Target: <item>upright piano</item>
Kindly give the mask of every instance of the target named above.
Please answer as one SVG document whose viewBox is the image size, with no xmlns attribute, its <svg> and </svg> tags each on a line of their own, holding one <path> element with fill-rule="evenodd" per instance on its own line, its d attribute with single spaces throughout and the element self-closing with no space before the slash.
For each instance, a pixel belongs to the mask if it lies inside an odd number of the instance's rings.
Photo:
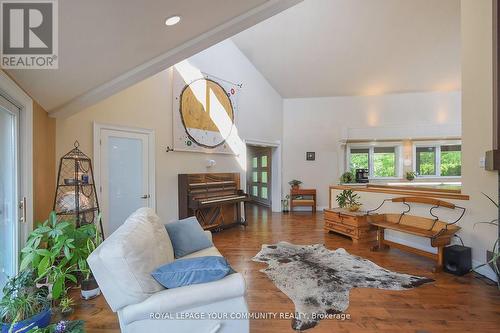
<svg viewBox="0 0 500 333">
<path fill-rule="evenodd" d="M 191 216 L 196 216 L 202 227 L 206 230 L 220 230 L 237 225 L 247 225 L 246 219 L 246 203 L 250 200 L 249 195 L 240 189 L 240 173 L 200 173 L 196 174 L 178 174 L 178 194 L 179 218 L 185 218 Z M 242 205 L 245 212 L 245 219 L 242 214 Z"/>
</svg>

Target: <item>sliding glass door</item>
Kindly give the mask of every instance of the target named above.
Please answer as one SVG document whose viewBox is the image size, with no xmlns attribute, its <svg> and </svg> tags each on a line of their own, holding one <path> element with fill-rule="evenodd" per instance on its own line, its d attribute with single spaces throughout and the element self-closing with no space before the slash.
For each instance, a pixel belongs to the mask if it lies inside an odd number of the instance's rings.
<svg viewBox="0 0 500 333">
<path fill-rule="evenodd" d="M 18 204 L 20 200 L 19 187 L 19 110 L 7 100 L 0 96 L 0 296 L 1 294 L 1 289 L 8 278 L 16 273 L 19 253 L 18 247 L 19 231 L 19 209 Z"/>
</svg>

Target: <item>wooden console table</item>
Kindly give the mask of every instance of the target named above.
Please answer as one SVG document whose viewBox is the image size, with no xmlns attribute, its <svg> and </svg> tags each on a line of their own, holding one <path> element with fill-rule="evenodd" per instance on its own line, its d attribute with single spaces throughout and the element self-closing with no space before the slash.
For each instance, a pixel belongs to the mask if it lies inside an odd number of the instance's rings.
<svg viewBox="0 0 500 333">
<path fill-rule="evenodd" d="M 316 212 L 316 189 L 302 189 L 290 189 L 290 211 L 293 212 L 293 208 L 299 206 L 308 206 L 312 208 L 312 212 Z"/>
<path fill-rule="evenodd" d="M 376 228 L 370 225 L 369 220 L 370 217 L 366 215 L 366 212 L 351 212 L 347 210 L 338 208 L 332 209 L 325 209 L 324 214 L 325 224 L 324 226 L 325 230 L 342 234 L 351 238 L 353 243 L 364 242 L 376 241 Z"/>
</svg>

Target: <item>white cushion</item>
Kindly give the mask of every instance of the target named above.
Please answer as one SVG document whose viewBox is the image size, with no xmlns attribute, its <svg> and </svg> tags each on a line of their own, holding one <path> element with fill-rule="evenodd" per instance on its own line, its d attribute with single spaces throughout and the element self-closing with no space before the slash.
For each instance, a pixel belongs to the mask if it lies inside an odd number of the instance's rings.
<svg viewBox="0 0 500 333">
<path fill-rule="evenodd" d="M 221 254 L 216 247 L 208 247 L 210 248 L 202 249 L 202 250 L 191 253 L 178 259 L 183 259 L 200 257 L 207 256 L 222 256 Z"/>
<path fill-rule="evenodd" d="M 88 261 L 94 275 L 110 307 L 115 311 L 127 305 L 141 302 L 157 292 L 165 289 L 150 274 L 155 268 L 174 261 L 174 254 L 171 242 L 166 229 L 152 209 L 148 208 L 141 208 L 134 213 L 88 257 Z"/>
</svg>

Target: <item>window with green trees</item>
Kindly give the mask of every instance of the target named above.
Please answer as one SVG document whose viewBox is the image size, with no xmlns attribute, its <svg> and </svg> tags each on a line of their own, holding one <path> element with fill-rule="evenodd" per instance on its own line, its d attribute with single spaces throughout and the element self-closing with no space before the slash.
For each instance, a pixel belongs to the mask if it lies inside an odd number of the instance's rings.
<svg viewBox="0 0 500 333">
<path fill-rule="evenodd" d="M 369 150 L 368 148 L 364 148 L 356 149 L 352 148 L 350 151 L 350 164 L 351 172 L 353 172 L 354 173 L 356 169 L 369 169 Z"/>
<path fill-rule="evenodd" d="M 457 144 L 452 145 L 439 145 L 417 146 L 415 150 L 416 156 L 416 166 L 415 170 L 418 176 L 423 177 L 427 176 L 452 177 L 461 176 L 461 145 Z"/>
<path fill-rule="evenodd" d="M 397 151 L 397 147 L 393 146 L 387 147 L 379 146 L 381 147 L 349 147 L 349 164 L 350 170 L 353 174 L 358 169 L 368 169 L 371 178 L 383 178 L 398 177 L 399 169 L 398 171 L 399 158 Z"/>
<path fill-rule="evenodd" d="M 375 147 L 374 152 L 373 159 L 374 163 L 373 173 L 374 177 L 396 177 L 396 154 L 395 147 Z"/>
</svg>

